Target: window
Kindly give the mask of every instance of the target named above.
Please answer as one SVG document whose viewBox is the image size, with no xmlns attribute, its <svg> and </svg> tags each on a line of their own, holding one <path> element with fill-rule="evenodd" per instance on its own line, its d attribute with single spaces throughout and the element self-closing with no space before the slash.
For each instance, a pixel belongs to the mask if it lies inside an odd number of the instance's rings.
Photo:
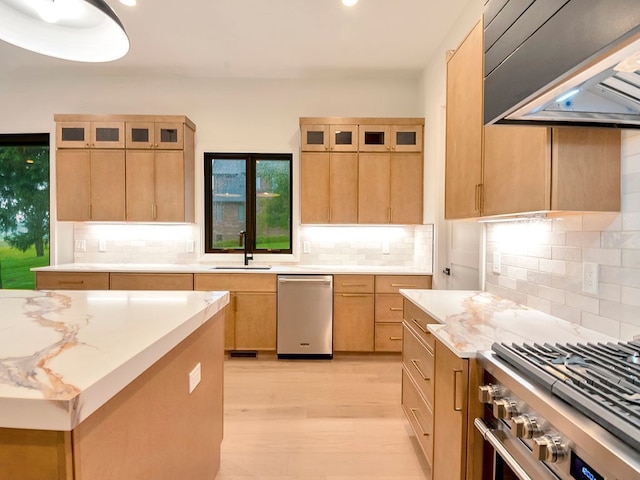
<svg viewBox="0 0 640 480">
<path fill-rule="evenodd" d="M 0 288 L 11 289 L 33 289 L 35 285 L 35 275 L 29 270 L 33 267 L 49 265 L 49 134 L 0 134 Z"/>
<path fill-rule="evenodd" d="M 292 211 L 292 154 L 220 153 L 204 153 L 205 164 L 205 253 L 232 253 L 243 249 L 239 232 L 245 232 L 248 250 L 258 253 L 291 253 Z"/>
</svg>

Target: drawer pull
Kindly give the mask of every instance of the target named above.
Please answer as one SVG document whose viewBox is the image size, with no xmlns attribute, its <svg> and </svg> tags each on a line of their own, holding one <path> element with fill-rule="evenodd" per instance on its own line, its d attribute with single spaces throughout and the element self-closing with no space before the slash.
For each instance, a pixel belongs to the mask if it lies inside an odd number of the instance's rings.
<svg viewBox="0 0 640 480">
<path fill-rule="evenodd" d="M 344 283 L 340 285 L 343 287 L 366 287 L 369 285 L 364 284 L 348 283 Z"/>
<path fill-rule="evenodd" d="M 393 283 L 392 282 L 391 287 L 406 288 L 416 287 L 418 285 L 412 284 L 399 284 Z"/>
<path fill-rule="evenodd" d="M 366 297 L 370 295 L 371 294 L 361 294 L 351 293 L 353 294 L 347 293 L 343 293 L 345 294 L 339 294 L 343 297 Z"/>
<path fill-rule="evenodd" d="M 458 369 L 454 369 L 453 372 L 453 384 L 454 388 L 453 395 L 453 407 L 454 411 L 462 411 L 462 406 L 458 407 L 456 401 L 457 401 L 458 379 L 458 374 L 462 374 L 462 370 Z"/>
<path fill-rule="evenodd" d="M 402 337 L 400 336 L 391 336 L 390 335 L 389 340 L 396 341 L 401 341 L 402 339 Z"/>
<path fill-rule="evenodd" d="M 402 312 L 403 310 L 403 308 L 401 307 L 390 307 L 389 310 L 391 311 L 398 312 Z"/>
<path fill-rule="evenodd" d="M 59 280 L 58 283 L 61 284 L 76 285 L 80 285 L 84 284 L 84 280 L 75 281 L 69 280 Z"/>
<path fill-rule="evenodd" d="M 423 333 L 427 334 L 429 333 L 426 328 L 423 327 L 416 318 L 412 318 L 412 322 L 419 327 L 419 328 Z"/>
<path fill-rule="evenodd" d="M 420 410 L 415 408 L 411 408 L 409 409 L 418 425 L 423 436 L 429 436 L 429 433 L 425 431 L 421 424 L 419 420 L 416 412 Z"/>
<path fill-rule="evenodd" d="M 411 363 L 413 364 L 415 368 L 421 376 L 425 381 L 429 381 L 430 379 L 429 377 L 425 375 L 418 365 L 418 361 L 414 359 L 410 359 Z"/>
</svg>

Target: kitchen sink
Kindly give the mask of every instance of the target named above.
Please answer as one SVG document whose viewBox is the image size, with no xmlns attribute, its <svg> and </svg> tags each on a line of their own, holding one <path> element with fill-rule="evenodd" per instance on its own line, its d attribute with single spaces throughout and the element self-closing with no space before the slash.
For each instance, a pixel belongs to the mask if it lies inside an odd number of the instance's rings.
<svg viewBox="0 0 640 480">
<path fill-rule="evenodd" d="M 236 266 L 215 266 L 210 269 L 214 270 L 269 270 L 273 267 L 272 266 L 268 266 L 248 265 L 240 265 Z"/>
</svg>

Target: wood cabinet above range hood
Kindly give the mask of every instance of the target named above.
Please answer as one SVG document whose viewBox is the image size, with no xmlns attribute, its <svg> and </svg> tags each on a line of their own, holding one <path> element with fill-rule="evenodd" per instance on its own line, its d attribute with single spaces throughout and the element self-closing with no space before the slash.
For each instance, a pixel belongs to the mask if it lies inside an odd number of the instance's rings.
<svg viewBox="0 0 640 480">
<path fill-rule="evenodd" d="M 640 128 L 640 0 L 488 0 L 484 17 L 484 123 L 536 123 Z"/>
</svg>

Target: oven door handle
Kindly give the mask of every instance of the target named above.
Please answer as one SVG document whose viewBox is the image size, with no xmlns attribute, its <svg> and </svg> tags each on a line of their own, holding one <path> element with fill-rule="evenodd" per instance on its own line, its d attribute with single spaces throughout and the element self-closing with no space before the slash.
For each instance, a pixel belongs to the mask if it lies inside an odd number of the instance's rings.
<svg viewBox="0 0 640 480">
<path fill-rule="evenodd" d="M 475 417 L 474 424 L 476 428 L 495 450 L 509 467 L 517 476 L 521 480 L 533 480 L 517 462 L 515 458 L 511 455 L 491 428 L 489 428 L 483 420 Z"/>
</svg>

